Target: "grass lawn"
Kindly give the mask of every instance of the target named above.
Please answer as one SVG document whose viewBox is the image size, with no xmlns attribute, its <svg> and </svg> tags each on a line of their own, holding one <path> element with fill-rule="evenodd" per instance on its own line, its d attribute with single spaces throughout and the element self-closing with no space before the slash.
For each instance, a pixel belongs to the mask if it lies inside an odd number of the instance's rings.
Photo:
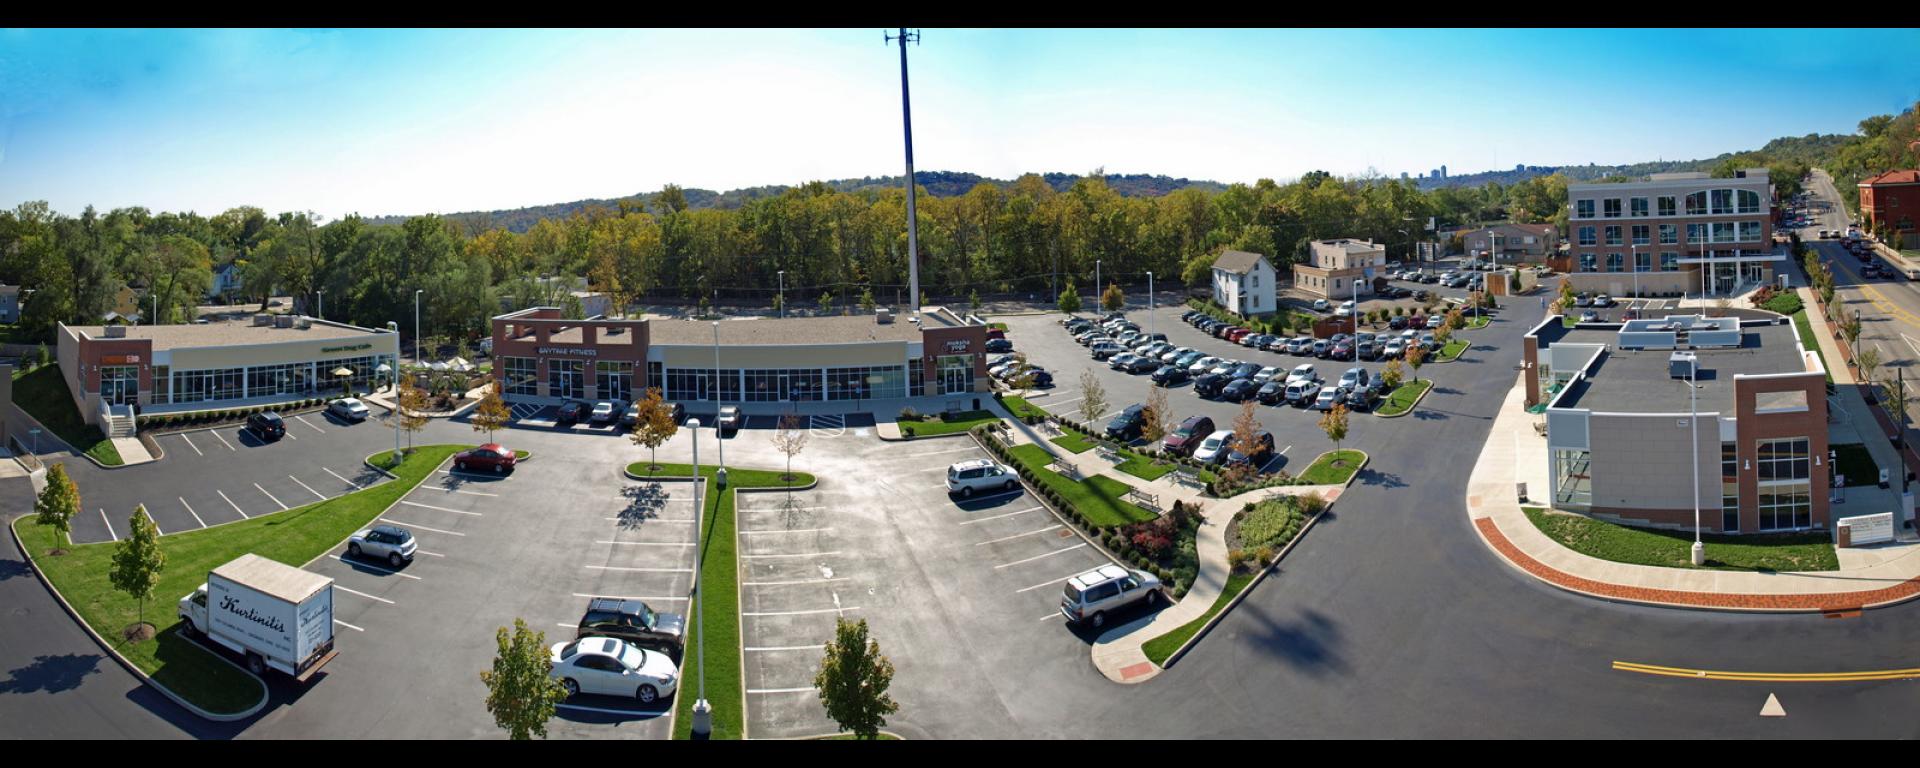
<svg viewBox="0 0 1920 768">
<path fill-rule="evenodd" d="M 1205 614 L 1184 625 L 1145 643 L 1142 648 L 1148 658 L 1156 665 L 1163 665 L 1167 658 L 1184 644 L 1253 581 L 1254 574 L 1230 574 L 1224 590 Z"/>
<path fill-rule="evenodd" d="M 117 451 L 98 429 L 85 423 L 75 406 L 65 380 L 61 375 L 59 365 L 42 366 L 29 373 L 16 373 L 13 389 L 14 402 L 68 444 L 109 466 L 121 465 L 122 460 Z"/>
<path fill-rule="evenodd" d="M 1793 319 L 1801 344 L 1806 350 L 1818 353 L 1821 349 L 1810 325 L 1810 320 L 1805 308 L 1792 314 Z M 1829 385 L 1834 382 L 1829 368 L 1826 374 L 1826 380 Z M 1823 368 L 1827 368 L 1824 357 L 1822 355 Z"/>
<path fill-rule="evenodd" d="M 1693 535 L 1689 532 L 1634 528 L 1575 515 L 1550 513 L 1541 508 L 1528 507 L 1523 510 L 1533 524 L 1557 542 L 1583 554 L 1615 562 L 1691 569 L 1690 551 Z M 1706 544 L 1706 569 L 1762 571 L 1830 571 L 1839 569 L 1830 534 L 1818 533 L 1729 536 L 1708 534 L 1701 538 Z"/>
<path fill-rule="evenodd" d="M 920 437 L 965 432 L 981 424 L 996 421 L 1000 418 L 988 410 L 962 412 L 951 421 L 898 422 L 903 435 Z"/>
<path fill-rule="evenodd" d="M 1866 447 L 1861 444 L 1838 444 L 1829 446 L 1836 454 L 1837 470 L 1846 477 L 1847 486 L 1877 485 L 1879 468 Z"/>
<path fill-rule="evenodd" d="M 1397 415 L 1408 411 L 1424 392 L 1432 386 L 1432 381 L 1427 379 L 1413 382 L 1406 382 L 1397 387 L 1379 406 L 1376 412 L 1382 415 Z"/>
<path fill-rule="evenodd" d="M 111 587 L 107 575 L 116 544 L 109 542 L 71 546 L 68 556 L 38 558 L 41 568 L 92 628 L 157 682 L 202 708 L 217 713 L 240 712 L 260 700 L 261 688 L 252 678 L 179 635 L 175 603 L 203 583 L 210 570 L 248 552 L 298 567 L 321 555 L 366 524 L 428 476 L 446 457 L 467 446 L 420 446 L 393 471 L 399 479 L 329 500 L 215 527 L 164 536 L 159 541 L 168 561 L 159 583 L 145 610 L 145 619 L 159 630 L 154 640 L 132 645 L 119 640 L 121 629 L 135 622 L 137 603 Z M 23 543 L 41 553 L 52 535 L 27 515 L 14 523 Z"/>
<path fill-rule="evenodd" d="M 1044 485 L 1052 489 L 1080 511 L 1095 528 L 1106 528 L 1155 519 L 1156 515 L 1122 499 L 1131 487 L 1119 481 L 1103 476 L 1092 476 L 1080 481 L 1070 481 L 1047 469 L 1052 457 L 1038 445 L 1026 444 L 1012 447 L 1010 453 L 1016 461 L 1027 467 Z"/>
<path fill-rule="evenodd" d="M 1094 447 L 1095 443 L 1076 431 L 1068 430 L 1063 430 L 1064 434 L 1058 437 L 1053 438 L 1049 441 L 1076 454 L 1083 453 Z"/>
<path fill-rule="evenodd" d="M 1007 324 L 1003 322 L 995 322 L 987 324 L 989 328 L 1004 331 L 1008 330 Z"/>
<path fill-rule="evenodd" d="M 1469 346 L 1467 340 L 1455 338 L 1449 341 L 1439 352 L 1436 358 L 1436 362 L 1448 362 L 1458 358 Z"/>
<path fill-rule="evenodd" d="M 1045 419 L 1049 414 L 1041 408 L 1033 405 L 1023 397 L 1017 396 L 1007 396 L 1002 398 L 1002 403 L 1016 419 L 1024 419 L 1029 414 L 1040 419 Z"/>
<path fill-rule="evenodd" d="M 1316 485 L 1344 484 L 1355 474 L 1364 456 L 1363 452 L 1356 450 L 1342 450 L 1322 455 L 1305 471 L 1299 477 L 1304 483 Z M 1336 467 L 1335 462 L 1344 462 L 1344 465 Z"/>
<path fill-rule="evenodd" d="M 1465 329 L 1477 329 L 1485 327 L 1491 323 L 1491 317 L 1486 315 L 1474 316 L 1470 314 L 1465 318 L 1466 322 Z"/>
<path fill-rule="evenodd" d="M 701 633 L 712 632 L 716 642 L 709 646 L 706 658 L 709 701 L 713 702 L 711 739 L 741 739 L 743 734 L 744 691 L 741 686 L 739 625 L 734 492 L 711 493 L 705 497 L 700 584 L 712 586 L 713 603 L 704 605 L 700 625 L 692 628 L 686 638 L 687 648 L 696 648 Z M 779 470 L 756 470 L 728 467 L 728 491 L 743 488 L 775 488 L 787 486 Z M 691 688 L 684 688 L 676 698 L 677 720 L 673 738 L 684 739 L 691 737 L 692 708 L 697 698 Z M 626 472 L 643 477 L 692 477 L 692 467 L 687 464 L 660 464 L 658 470 L 650 470 L 646 461 L 629 464 Z M 801 486 L 814 482 L 814 476 L 796 471 L 791 485 Z M 699 474 L 711 481 L 715 467 L 704 463 Z"/>
</svg>

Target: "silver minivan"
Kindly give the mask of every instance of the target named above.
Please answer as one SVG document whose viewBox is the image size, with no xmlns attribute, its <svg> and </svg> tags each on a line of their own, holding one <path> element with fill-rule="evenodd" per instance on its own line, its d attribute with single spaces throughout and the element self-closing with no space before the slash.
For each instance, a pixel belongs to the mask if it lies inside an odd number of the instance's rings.
<svg viewBox="0 0 1920 768">
<path fill-rule="evenodd" d="M 1059 610 L 1069 623 L 1082 623 L 1097 629 L 1105 626 L 1107 614 L 1143 600 L 1150 606 L 1159 601 L 1161 583 L 1157 577 L 1146 572 L 1127 569 L 1115 564 L 1109 564 L 1077 575 L 1067 580 Z"/>
</svg>

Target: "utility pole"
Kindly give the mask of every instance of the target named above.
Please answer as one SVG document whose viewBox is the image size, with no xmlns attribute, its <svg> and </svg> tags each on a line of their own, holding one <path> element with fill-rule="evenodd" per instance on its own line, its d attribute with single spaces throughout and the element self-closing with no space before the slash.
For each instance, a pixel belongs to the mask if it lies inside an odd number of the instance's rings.
<svg viewBox="0 0 1920 768">
<path fill-rule="evenodd" d="M 916 194 L 911 131 L 910 100 L 908 83 L 907 42 L 919 43 L 920 35 L 919 31 L 909 32 L 903 27 L 898 29 L 898 35 L 883 34 L 884 40 L 890 43 L 898 40 L 900 55 L 903 123 L 905 147 L 907 205 L 906 209 L 909 252 L 908 257 L 910 283 L 909 288 L 912 311 L 908 317 L 916 319 L 920 308 L 920 291 L 917 266 L 917 223 L 915 201 Z"/>
<path fill-rule="evenodd" d="M 1695 527 L 1695 540 L 1691 547 L 1691 563 L 1697 567 L 1705 564 L 1704 545 L 1701 538 L 1699 475 L 1699 456 L 1696 372 L 1698 363 L 1696 359 L 1690 359 L 1688 373 L 1691 444 L 1693 475 L 1693 499 Z"/>
</svg>

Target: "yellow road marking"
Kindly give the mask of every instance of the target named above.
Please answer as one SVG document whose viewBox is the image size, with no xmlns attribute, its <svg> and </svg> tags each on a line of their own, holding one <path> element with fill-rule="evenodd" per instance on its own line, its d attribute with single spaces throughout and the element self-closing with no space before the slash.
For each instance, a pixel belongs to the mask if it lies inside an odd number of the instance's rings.
<svg viewBox="0 0 1920 768">
<path fill-rule="evenodd" d="M 1709 680 L 1775 682 L 1851 682 L 1910 679 L 1920 678 L 1920 668 L 1896 669 L 1849 672 L 1814 673 L 1779 673 L 1705 670 L 1662 666 L 1629 662 L 1616 661 L 1611 664 L 1614 670 L 1662 676 Z"/>
<path fill-rule="evenodd" d="M 1920 328 L 1920 316 L 1896 305 L 1875 287 L 1861 278 L 1852 266 L 1848 265 L 1846 269 L 1850 275 L 1859 282 L 1850 287 L 1856 287 L 1872 305 L 1884 313 L 1909 325 Z M 1841 259 L 1835 258 L 1834 263 L 1844 263 Z"/>
</svg>

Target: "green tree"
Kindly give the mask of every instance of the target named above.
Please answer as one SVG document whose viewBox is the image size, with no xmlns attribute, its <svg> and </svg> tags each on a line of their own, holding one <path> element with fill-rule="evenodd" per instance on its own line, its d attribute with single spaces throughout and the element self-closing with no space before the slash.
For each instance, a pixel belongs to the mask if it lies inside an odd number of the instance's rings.
<svg viewBox="0 0 1920 768">
<path fill-rule="evenodd" d="M 672 410 L 664 402 L 659 387 L 649 387 L 644 395 L 637 403 L 637 420 L 629 437 L 637 445 L 650 450 L 649 471 L 658 469 L 657 449 L 677 433 L 678 425 L 673 417 Z"/>
<path fill-rule="evenodd" d="M 425 427 L 431 419 L 425 414 L 428 404 L 428 394 L 415 384 L 413 375 L 402 373 L 399 377 L 397 401 L 398 408 L 391 418 L 397 419 L 397 428 L 407 433 L 407 450 L 410 454 L 413 447 L 413 435 Z M 400 457 L 395 456 L 396 464 Z"/>
<path fill-rule="evenodd" d="M 1142 439 L 1149 445 L 1159 441 L 1172 428 L 1173 412 L 1169 406 L 1166 387 L 1156 383 L 1150 386 L 1143 415 L 1142 430 Z"/>
<path fill-rule="evenodd" d="M 1563 278 L 1559 290 L 1559 297 L 1556 301 L 1554 309 L 1558 313 L 1564 313 L 1575 304 L 1576 298 L 1574 289 L 1570 278 Z"/>
<path fill-rule="evenodd" d="M 797 414 L 788 414 L 780 419 L 772 439 L 773 445 L 786 456 L 786 473 L 782 476 L 788 485 L 790 493 L 793 478 L 791 464 L 792 458 L 802 452 L 808 441 L 810 433 L 805 418 Z"/>
<path fill-rule="evenodd" d="M 873 314 L 876 304 L 870 287 L 864 289 L 859 300 L 859 305 L 863 313 L 868 314 Z"/>
<path fill-rule="evenodd" d="M 1058 298 L 1058 307 L 1061 312 L 1071 314 L 1079 312 L 1081 308 L 1081 301 L 1073 284 L 1069 282 Z"/>
<path fill-rule="evenodd" d="M 81 499 L 77 489 L 64 468 L 64 463 L 53 463 L 47 472 L 45 487 L 39 495 L 34 506 L 37 522 L 52 529 L 56 538 L 49 555 L 58 556 L 67 553 L 60 545 L 70 536 L 71 521 L 78 513 L 81 507 Z"/>
<path fill-rule="evenodd" d="M 52 364 L 53 358 L 52 354 L 45 343 L 40 343 L 37 348 L 33 367 L 37 369 Z"/>
<path fill-rule="evenodd" d="M 1857 351 L 1855 358 L 1855 362 L 1862 372 L 1862 377 L 1866 384 L 1870 394 L 1876 390 L 1875 373 L 1881 362 L 1880 355 L 1876 349 L 1868 348 Z"/>
<path fill-rule="evenodd" d="M 544 632 L 530 629 L 524 620 L 516 617 L 511 635 L 506 627 L 500 627 L 496 632 L 497 652 L 491 670 L 483 670 L 479 676 L 488 689 L 486 705 L 497 726 L 507 731 L 511 740 L 528 740 L 535 736 L 546 738 L 546 724 L 554 715 L 557 706 L 569 696 L 564 684 L 551 677 L 552 666 Z"/>
<path fill-rule="evenodd" d="M 136 507 L 128 521 L 129 535 L 116 546 L 109 574 L 110 583 L 116 589 L 135 599 L 138 603 L 137 623 L 126 630 L 128 639 L 144 639 L 151 627 L 144 622 L 144 605 L 153 593 L 165 568 L 166 558 L 159 545 L 159 533 L 142 505 Z"/>
<path fill-rule="evenodd" d="M 1102 293 L 1101 302 L 1103 309 L 1110 311 L 1120 310 L 1124 306 L 1125 300 L 1124 293 L 1117 283 L 1110 283 L 1109 287 Z"/>
<path fill-rule="evenodd" d="M 1428 356 L 1428 352 L 1425 347 L 1418 344 L 1408 345 L 1405 355 L 1406 362 L 1413 369 L 1415 382 L 1419 382 L 1418 371 Z"/>
<path fill-rule="evenodd" d="M 823 292 L 818 301 L 820 314 L 826 315 L 831 313 L 833 306 L 833 297 L 831 292 Z"/>
<path fill-rule="evenodd" d="M 864 619 L 851 623 L 842 618 L 836 620 L 836 638 L 825 646 L 825 653 L 815 679 L 818 695 L 829 716 L 837 723 L 841 731 L 850 731 L 861 739 L 877 739 L 880 729 L 886 725 L 886 716 L 896 713 L 899 706 L 886 694 L 894 673 L 893 665 L 881 652 L 878 643 L 869 638 L 867 623 Z"/>
<path fill-rule="evenodd" d="M 972 311 L 976 312 L 980 309 L 981 305 L 979 294 L 977 289 L 972 289 L 969 294 L 969 306 Z"/>
<path fill-rule="evenodd" d="M 1840 330 L 1847 340 L 1849 348 L 1855 344 L 1862 330 L 1862 325 L 1857 312 L 1851 312 L 1842 308 L 1841 315 Z"/>
<path fill-rule="evenodd" d="M 1380 377 L 1385 391 L 1389 393 L 1398 388 L 1404 375 L 1401 360 L 1395 359 L 1390 361 L 1383 367 Z"/>
</svg>

